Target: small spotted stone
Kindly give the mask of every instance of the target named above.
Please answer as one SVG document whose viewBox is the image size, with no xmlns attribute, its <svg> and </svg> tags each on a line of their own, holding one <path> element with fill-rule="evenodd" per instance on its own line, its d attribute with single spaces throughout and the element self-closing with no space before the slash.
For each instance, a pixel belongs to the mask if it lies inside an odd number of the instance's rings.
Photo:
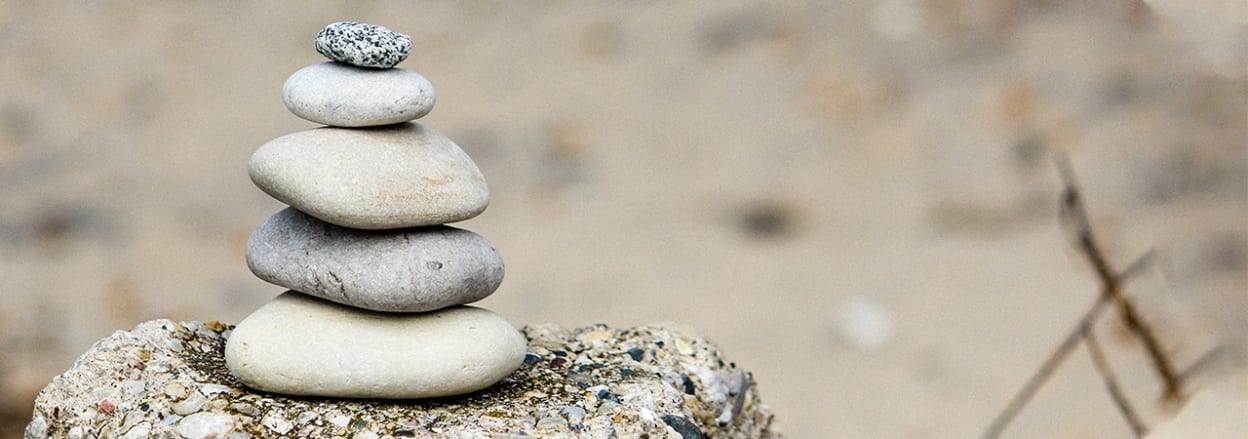
<svg viewBox="0 0 1248 439">
<path fill-rule="evenodd" d="M 332 60 L 362 67 L 385 69 L 393 67 L 404 60 L 409 55 L 412 44 L 410 37 L 381 26 L 345 21 L 330 24 L 320 31 L 316 38 L 316 51 Z"/>
</svg>

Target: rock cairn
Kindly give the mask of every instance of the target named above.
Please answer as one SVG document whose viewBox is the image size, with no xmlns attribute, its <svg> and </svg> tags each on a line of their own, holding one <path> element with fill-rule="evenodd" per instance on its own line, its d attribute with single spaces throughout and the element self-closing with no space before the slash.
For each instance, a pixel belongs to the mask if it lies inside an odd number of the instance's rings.
<svg viewBox="0 0 1248 439">
<path fill-rule="evenodd" d="M 431 112 L 436 97 L 431 83 L 418 73 L 393 67 L 409 55 L 411 38 L 379 26 L 350 22 L 328 24 L 316 37 L 316 50 L 333 61 L 308 66 L 292 74 L 283 87 L 283 100 L 292 114 L 328 126 L 286 135 L 266 143 L 250 158 L 249 175 L 260 189 L 290 206 L 269 218 L 249 238 L 246 255 L 248 266 L 262 280 L 290 289 L 239 323 L 224 351 L 230 373 L 254 389 L 283 394 L 332 397 L 408 399 L 464 394 L 488 387 L 517 370 L 526 356 L 526 339 L 505 319 L 487 310 L 463 305 L 493 294 L 505 275 L 502 258 L 485 237 L 444 225 L 478 216 L 488 205 L 489 194 L 484 177 L 470 157 L 447 137 L 412 121 Z"/>
</svg>

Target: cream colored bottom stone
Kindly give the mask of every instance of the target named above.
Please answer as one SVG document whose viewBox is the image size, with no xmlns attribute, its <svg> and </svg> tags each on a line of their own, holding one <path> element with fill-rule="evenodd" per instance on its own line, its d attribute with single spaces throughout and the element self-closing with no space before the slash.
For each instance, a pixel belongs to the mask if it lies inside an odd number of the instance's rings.
<svg viewBox="0 0 1248 439">
<path fill-rule="evenodd" d="M 380 313 L 353 308 L 288 291 L 260 308 L 236 327 L 225 348 L 225 356 L 229 369 L 241 382 L 255 389 L 284 394 L 332 397 L 405 399 L 449 396 L 481 390 L 501 380 L 520 366 L 526 354 L 526 339 L 501 316 L 481 308 L 459 306 L 428 313 Z"/>
</svg>

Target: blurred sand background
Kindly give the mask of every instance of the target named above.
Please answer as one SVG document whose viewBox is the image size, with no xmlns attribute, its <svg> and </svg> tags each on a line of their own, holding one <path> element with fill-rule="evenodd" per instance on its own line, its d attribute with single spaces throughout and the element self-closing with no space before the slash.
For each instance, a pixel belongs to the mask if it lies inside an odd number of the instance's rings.
<svg viewBox="0 0 1248 439">
<path fill-rule="evenodd" d="M 1152 248 L 1158 259 L 1128 287 L 1180 366 L 1188 366 L 1217 344 L 1241 344 L 1248 328 L 1248 5 L 1241 1 L 896 0 L 735 2 L 469 2 L 113 3 L 0 1 L 0 410 L 5 438 L 21 434 L 36 392 L 97 339 L 152 318 L 236 322 L 281 291 L 251 276 L 242 257 L 249 232 L 282 206 L 253 187 L 245 172 L 249 154 L 270 138 L 315 126 L 286 112 L 279 91 L 289 73 L 322 60 L 311 45 L 315 33 L 329 21 L 352 20 L 381 24 L 413 36 L 415 48 L 403 67 L 425 74 L 437 87 L 438 105 L 422 122 L 454 139 L 480 164 L 494 193 L 486 214 L 458 225 L 492 239 L 507 261 L 508 275 L 500 291 L 481 303 L 519 324 L 542 322 L 624 325 L 676 321 L 719 343 L 729 357 L 752 372 L 783 431 L 795 438 L 920 438 L 977 436 L 1098 295 L 1098 283 L 1059 225 L 1052 151 L 1066 151 L 1080 176 L 1096 230 L 1119 267 Z M 1077 352 L 1010 429 L 1008 437 L 1131 437 L 1083 352 Z M 1124 387 L 1153 426 L 1171 414 L 1157 403 L 1161 388 L 1140 349 L 1109 313 L 1099 326 Z"/>
</svg>

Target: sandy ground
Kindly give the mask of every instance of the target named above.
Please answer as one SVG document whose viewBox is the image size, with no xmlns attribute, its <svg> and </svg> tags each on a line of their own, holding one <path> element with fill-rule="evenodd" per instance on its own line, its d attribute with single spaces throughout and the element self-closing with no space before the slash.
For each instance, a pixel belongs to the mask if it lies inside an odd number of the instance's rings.
<svg viewBox="0 0 1248 439">
<path fill-rule="evenodd" d="M 1114 2 L 955 0 L 799 2 L 453 2 L 114 4 L 0 1 L 0 377 L 1 437 L 12 437 L 25 424 L 35 393 L 97 339 L 151 318 L 236 321 L 281 291 L 249 275 L 242 253 L 249 231 L 282 206 L 253 187 L 245 174 L 248 155 L 270 138 L 315 126 L 286 112 L 279 91 L 289 73 L 321 60 L 311 46 L 316 31 L 329 22 L 348 19 L 382 24 L 414 36 L 415 49 L 403 66 L 426 75 L 438 90 L 438 105 L 423 122 L 453 138 L 481 165 L 494 194 L 486 214 L 460 225 L 492 239 L 509 263 L 503 288 L 481 304 L 522 323 L 627 325 L 677 321 L 718 342 L 736 362 L 753 372 L 782 429 L 792 437 L 971 437 L 978 434 L 1097 296 L 1097 282 L 1059 224 L 1052 152 L 1065 150 L 1081 178 L 1097 231 L 1118 266 L 1153 248 L 1157 261 L 1128 287 L 1179 366 L 1187 368 L 1216 345 L 1242 346 L 1248 327 L 1248 13 L 1242 2 Z M 1011 428 L 1007 437 L 1130 437 L 1084 352 L 1078 351 Z M 1151 426 L 1176 411 L 1158 403 L 1160 385 L 1139 348 L 1110 317 L 1099 326 L 1117 374 Z"/>
</svg>

